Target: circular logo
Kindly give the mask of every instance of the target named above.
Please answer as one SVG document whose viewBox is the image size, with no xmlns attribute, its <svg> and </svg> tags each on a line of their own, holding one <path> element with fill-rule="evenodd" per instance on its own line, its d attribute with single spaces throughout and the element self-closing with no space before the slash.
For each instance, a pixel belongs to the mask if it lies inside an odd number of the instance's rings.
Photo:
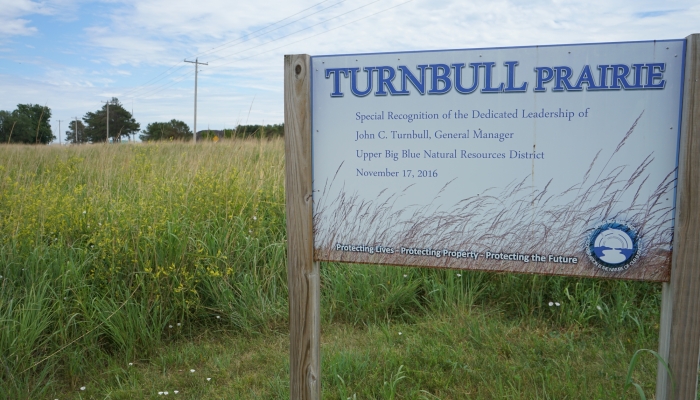
<svg viewBox="0 0 700 400">
<path fill-rule="evenodd" d="M 598 267 L 606 271 L 613 272 L 619 272 L 627 269 L 637 261 L 639 253 L 639 246 L 637 233 L 626 224 L 617 222 L 612 222 L 601 225 L 594 230 L 588 242 L 588 255 L 592 262 Z"/>
</svg>

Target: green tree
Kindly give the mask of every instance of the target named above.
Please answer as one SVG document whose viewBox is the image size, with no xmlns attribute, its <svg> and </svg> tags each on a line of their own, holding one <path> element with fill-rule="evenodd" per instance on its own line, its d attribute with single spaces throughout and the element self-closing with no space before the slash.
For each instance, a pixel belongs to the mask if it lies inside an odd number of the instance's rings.
<svg viewBox="0 0 700 400">
<path fill-rule="evenodd" d="M 136 122 L 131 113 L 124 109 L 122 105 L 115 96 L 109 103 L 109 137 L 114 141 L 120 141 L 124 137 L 129 137 L 139 131 L 141 125 Z M 106 103 L 99 111 L 86 113 L 82 120 L 85 122 L 85 135 L 88 141 L 92 143 L 107 141 L 107 110 L 108 106 Z"/>
<path fill-rule="evenodd" d="M 85 133 L 85 126 L 82 121 L 74 120 L 69 122 L 69 130 L 65 131 L 66 137 L 66 143 L 87 143 L 88 139 Z M 77 137 L 76 134 L 76 127 L 77 129 Z"/>
<path fill-rule="evenodd" d="M 173 119 L 168 122 L 158 122 L 150 123 L 139 137 L 142 141 L 167 140 L 184 140 L 188 141 L 191 140 L 193 136 L 192 132 L 186 123 L 179 120 Z"/>
<path fill-rule="evenodd" d="M 6 143 L 47 144 L 55 139 L 49 123 L 51 112 L 50 108 L 36 104 L 18 104 L 17 109 L 11 112 L 7 111 L 0 111 L 0 143 Z"/>
<path fill-rule="evenodd" d="M 12 113 L 4 110 L 0 110 L 0 143 L 8 143 L 9 136 L 11 131 L 13 130 L 15 121 L 12 118 Z"/>
</svg>

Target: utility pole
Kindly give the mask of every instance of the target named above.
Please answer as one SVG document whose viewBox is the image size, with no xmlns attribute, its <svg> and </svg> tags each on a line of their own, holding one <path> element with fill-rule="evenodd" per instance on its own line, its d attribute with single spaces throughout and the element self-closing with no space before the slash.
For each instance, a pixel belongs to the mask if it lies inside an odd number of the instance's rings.
<svg viewBox="0 0 700 400">
<path fill-rule="evenodd" d="M 75 120 L 75 126 L 74 143 L 78 144 L 78 118 L 76 115 Z"/>
<path fill-rule="evenodd" d="M 61 138 L 61 120 L 58 120 L 59 124 L 59 145 L 62 145 Z"/>
<path fill-rule="evenodd" d="M 109 101 L 103 103 L 106 103 L 106 116 L 107 120 L 106 125 L 106 144 L 110 143 L 109 142 Z"/>
<path fill-rule="evenodd" d="M 197 131 L 196 127 L 197 117 L 197 85 L 198 69 L 198 65 L 208 65 L 208 63 L 199 63 L 198 61 L 198 57 L 193 63 L 193 61 L 189 61 L 185 59 L 184 62 L 191 63 L 195 64 L 195 80 L 194 103 L 194 139 L 193 137 L 194 143 L 196 143 L 196 137 Z"/>
</svg>

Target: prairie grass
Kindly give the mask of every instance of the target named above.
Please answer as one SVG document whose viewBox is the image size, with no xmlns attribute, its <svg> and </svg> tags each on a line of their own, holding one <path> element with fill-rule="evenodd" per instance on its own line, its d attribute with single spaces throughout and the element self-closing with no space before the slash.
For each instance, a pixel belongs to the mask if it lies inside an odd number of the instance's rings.
<svg viewBox="0 0 700 400">
<path fill-rule="evenodd" d="M 74 146 L 0 146 L 0 399 L 159 398 L 158 392 L 178 390 L 180 398 L 288 398 L 288 319 L 282 139 L 191 144 L 179 143 Z M 660 285 L 649 283 L 332 263 L 322 264 L 322 345 L 324 398 L 498 399 L 503 398 L 619 398 L 623 392 L 627 364 L 637 348 L 656 348 Z M 653 390 L 656 360 L 641 360 L 633 377 L 648 393 Z"/>
<path fill-rule="evenodd" d="M 164 340 L 191 335 L 194 329 L 222 323 L 245 332 L 284 328 L 286 319 L 284 204 L 282 141 L 269 142 L 247 141 L 224 146 L 211 144 L 194 147 L 185 144 L 58 147 L 7 146 L 0 149 L 0 237 L 0 314 L 5 328 L 0 331 L 0 353 L 4 365 L 0 370 L 0 380 L 10 383 L 0 388 L 0 398 L 41 398 L 55 381 L 76 388 L 92 370 L 87 367 L 116 356 L 128 361 L 147 356 Z"/>
</svg>

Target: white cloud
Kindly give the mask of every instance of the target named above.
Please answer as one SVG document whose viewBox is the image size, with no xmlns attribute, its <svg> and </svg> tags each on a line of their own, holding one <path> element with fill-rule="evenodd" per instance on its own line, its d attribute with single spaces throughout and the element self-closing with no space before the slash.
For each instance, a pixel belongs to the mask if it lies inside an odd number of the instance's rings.
<svg viewBox="0 0 700 400">
<path fill-rule="evenodd" d="M 312 8 L 321 0 L 257 0 L 253 2 L 218 0 L 106 0 L 98 3 L 79 0 L 0 0 L 0 51 L 20 51 L 6 40 L 16 35 L 32 35 L 42 31 L 42 26 L 32 22 L 32 15 L 47 15 L 72 22 L 83 33 L 61 47 L 78 56 L 49 59 L 38 46 L 31 66 L 41 72 L 19 78 L 0 64 L 0 86 L 13 95 L 0 100 L 0 109 L 6 109 L 23 102 L 48 102 L 55 108 L 54 117 L 69 118 L 99 108 L 99 101 L 115 95 L 130 108 L 132 99 L 136 118 L 145 127 L 148 122 L 177 118 L 192 124 L 193 66 L 182 61 L 200 53 L 199 60 L 210 64 L 200 68 L 198 128 L 232 126 L 236 123 L 277 123 L 283 120 L 283 54 L 330 54 L 597 42 L 681 38 L 698 30 L 700 7 L 696 0 L 659 2 L 649 0 L 591 1 L 529 0 L 442 0 L 416 0 L 403 4 L 405 0 L 329 0 Z M 266 28 L 270 24 L 291 16 L 279 24 Z"/>
<path fill-rule="evenodd" d="M 4 15 L 0 15 L 0 38 L 7 38 L 12 36 L 29 35 L 36 33 L 37 29 L 33 27 L 27 25 L 31 22 L 28 20 L 19 18 L 11 19 Z"/>
<path fill-rule="evenodd" d="M 241 2 L 235 6 L 224 0 L 201 0 L 196 2 L 177 0 L 129 1 L 120 2 L 109 18 L 110 24 L 86 29 L 89 43 L 110 65 L 170 65 L 178 60 L 205 52 L 200 59 L 211 62 L 213 70 L 227 66 L 238 68 L 260 63 L 277 63 L 282 54 L 301 52 L 319 54 L 522 45 L 676 38 L 687 36 L 695 23 L 689 15 L 700 16 L 693 2 L 666 2 L 663 10 L 651 1 L 608 2 L 599 0 L 570 2 L 544 0 L 538 1 L 502 0 L 473 2 L 416 0 L 403 5 L 403 0 L 365 0 L 358 2 L 330 0 L 272 27 L 256 32 L 273 22 L 281 20 L 315 4 L 314 0 Z M 327 6 L 333 7 L 298 22 L 293 22 Z M 262 33 L 291 22 L 295 23 L 268 34 Z M 681 18 L 683 23 L 670 23 Z"/>
<path fill-rule="evenodd" d="M 29 35 L 36 33 L 37 29 L 29 25 L 32 21 L 22 18 L 24 16 L 41 12 L 42 8 L 41 4 L 30 0 L 15 0 L 11 1 L 0 2 L 0 40 L 14 36 Z"/>
<path fill-rule="evenodd" d="M 69 16 L 74 12 L 76 0 L 57 0 L 45 1 L 23 0 L 8 0 L 0 2 L 0 41 L 6 40 L 14 36 L 27 36 L 36 34 L 39 30 L 35 26 L 31 26 L 32 20 L 27 18 L 33 15 L 59 15 L 70 18 Z"/>
<path fill-rule="evenodd" d="M 48 13 L 47 8 L 41 3 L 29 0 L 13 0 L 11 1 L 0 2 L 0 40 L 15 36 L 22 36 L 31 35 L 37 32 L 37 28 L 30 26 L 31 21 L 22 17 L 33 14 L 44 14 Z"/>
</svg>

